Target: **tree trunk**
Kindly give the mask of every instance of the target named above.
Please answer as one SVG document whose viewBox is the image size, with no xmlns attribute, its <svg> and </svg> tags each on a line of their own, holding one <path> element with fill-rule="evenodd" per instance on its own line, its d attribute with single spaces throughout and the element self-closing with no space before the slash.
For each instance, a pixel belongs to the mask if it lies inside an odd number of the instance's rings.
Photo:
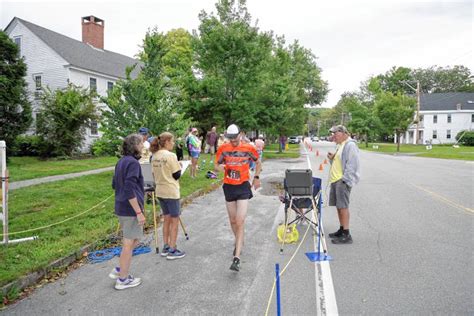
<svg viewBox="0 0 474 316">
<path fill-rule="evenodd" d="M 368 148 L 368 136 L 366 133 L 364 136 L 365 140 L 364 138 L 365 142 L 365 147 Z"/>
<path fill-rule="evenodd" d="M 397 152 L 400 152 L 400 143 L 401 133 L 397 133 Z"/>
</svg>

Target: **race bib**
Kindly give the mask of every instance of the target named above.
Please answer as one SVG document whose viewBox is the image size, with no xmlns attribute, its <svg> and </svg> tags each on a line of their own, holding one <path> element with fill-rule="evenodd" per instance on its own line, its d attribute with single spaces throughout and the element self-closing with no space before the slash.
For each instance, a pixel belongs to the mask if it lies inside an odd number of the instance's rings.
<svg viewBox="0 0 474 316">
<path fill-rule="evenodd" d="M 227 178 L 234 180 L 239 181 L 241 177 L 240 171 L 236 170 L 228 169 L 226 173 Z"/>
</svg>

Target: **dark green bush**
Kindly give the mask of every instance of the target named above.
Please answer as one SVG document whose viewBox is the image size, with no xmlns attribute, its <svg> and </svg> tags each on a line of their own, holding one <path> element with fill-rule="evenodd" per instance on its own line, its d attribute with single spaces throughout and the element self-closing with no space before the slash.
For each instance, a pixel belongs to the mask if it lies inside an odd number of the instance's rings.
<svg viewBox="0 0 474 316">
<path fill-rule="evenodd" d="M 461 131 L 456 135 L 456 139 L 459 143 L 460 144 L 467 146 L 474 146 L 474 131 Z"/>
<path fill-rule="evenodd" d="M 12 147 L 12 154 L 16 156 L 38 156 L 40 152 L 40 149 L 42 141 L 40 137 L 35 135 L 18 135 Z"/>
<path fill-rule="evenodd" d="M 114 156 L 120 153 L 120 147 L 122 143 L 122 140 L 118 139 L 113 140 L 109 140 L 104 137 L 101 138 L 96 140 L 95 140 L 91 146 L 90 150 L 92 155 L 97 156 Z"/>
</svg>

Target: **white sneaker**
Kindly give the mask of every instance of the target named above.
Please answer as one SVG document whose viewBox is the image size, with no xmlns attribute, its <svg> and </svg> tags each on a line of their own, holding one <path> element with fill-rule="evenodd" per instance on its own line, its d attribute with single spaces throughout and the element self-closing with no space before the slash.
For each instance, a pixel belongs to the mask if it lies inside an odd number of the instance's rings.
<svg viewBox="0 0 474 316">
<path fill-rule="evenodd" d="M 110 278 L 115 280 L 119 278 L 119 272 L 116 266 L 115 268 L 113 268 L 111 272 L 110 271 L 109 276 Z"/>
<path fill-rule="evenodd" d="M 141 278 L 134 278 L 133 276 L 129 275 L 125 281 L 122 281 L 119 279 L 116 280 L 115 289 L 120 290 L 122 290 L 128 288 L 135 287 L 141 284 Z"/>
</svg>

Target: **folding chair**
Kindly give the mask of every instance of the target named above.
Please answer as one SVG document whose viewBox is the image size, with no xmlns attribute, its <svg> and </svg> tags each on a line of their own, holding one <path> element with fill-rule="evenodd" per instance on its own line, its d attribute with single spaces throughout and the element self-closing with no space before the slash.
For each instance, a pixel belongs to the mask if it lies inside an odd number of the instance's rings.
<svg viewBox="0 0 474 316">
<path fill-rule="evenodd" d="M 318 225 L 321 207 L 321 194 L 322 182 L 320 178 L 312 177 L 312 169 L 288 169 L 285 171 L 284 188 L 285 192 L 282 201 L 285 205 L 285 235 L 287 231 L 288 226 L 296 222 L 306 222 L 317 233 L 318 226 L 323 237 L 325 236 L 322 229 L 322 225 Z M 295 212 L 296 218 L 290 222 L 288 222 L 288 210 L 292 210 Z M 279 253 L 283 253 L 283 247 L 285 242 L 286 236 L 284 236 Z M 313 211 L 315 220 L 307 216 Z M 323 240 L 323 248 L 326 252 L 326 245 L 324 237 Z"/>
</svg>

